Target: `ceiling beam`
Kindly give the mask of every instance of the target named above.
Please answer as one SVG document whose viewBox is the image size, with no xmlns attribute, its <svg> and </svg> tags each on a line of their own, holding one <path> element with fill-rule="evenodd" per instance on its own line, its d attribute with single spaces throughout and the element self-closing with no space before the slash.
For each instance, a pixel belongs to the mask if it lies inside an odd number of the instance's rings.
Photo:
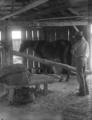
<svg viewBox="0 0 92 120">
<path fill-rule="evenodd" d="M 15 12 L 5 16 L 1 18 L 0 19 L 0 20 L 4 20 L 14 16 L 17 15 L 18 15 L 25 12 L 38 6 L 42 4 L 47 2 L 49 0 L 38 0 L 36 1 L 32 3 L 31 3 L 23 8 Z"/>
<path fill-rule="evenodd" d="M 73 14 L 79 16 L 79 13 L 72 8 L 68 8 L 69 11 Z"/>
<path fill-rule="evenodd" d="M 53 13 L 53 11 L 58 11 L 58 9 L 60 9 L 64 10 L 66 8 L 62 7 L 62 8 L 58 6 L 54 7 L 47 8 L 43 10 L 39 10 L 36 12 L 30 13 L 30 17 L 29 14 L 29 13 L 25 15 L 25 19 L 26 18 L 31 20 L 36 18 L 35 17 L 41 16 L 45 15 L 43 16 L 48 15 L 51 13 Z M 23 18 L 22 17 L 21 15 L 19 19 Z"/>
<path fill-rule="evenodd" d="M 46 21 L 59 20 L 68 20 L 79 19 L 83 19 L 81 20 L 86 19 L 90 18 L 87 16 L 86 16 L 70 16 L 66 17 L 58 17 L 48 18 L 36 20 L 40 22 L 42 21 Z"/>
<path fill-rule="evenodd" d="M 54 22 L 38 22 L 34 21 L 36 22 L 24 21 L 25 22 L 21 21 L 8 21 L 8 27 L 23 27 L 27 28 L 28 26 L 28 28 L 33 27 L 41 28 L 42 27 L 58 27 L 71 26 L 76 26 L 74 27 L 78 26 L 82 26 L 87 25 L 90 23 L 87 21 L 83 21 L 85 20 L 79 21 L 75 20 L 77 21 L 73 20 L 75 21 L 68 21 Z M 0 29 L 2 29 L 5 24 L 5 21 L 1 21 L 3 22 L 0 22 Z"/>
<path fill-rule="evenodd" d="M 88 21 L 66 21 L 62 22 L 41 22 L 40 21 L 39 26 L 44 27 L 45 26 L 52 27 L 55 26 L 53 27 L 59 26 L 57 27 L 61 26 L 59 27 L 64 26 L 69 26 L 82 25 L 88 25 Z"/>
</svg>

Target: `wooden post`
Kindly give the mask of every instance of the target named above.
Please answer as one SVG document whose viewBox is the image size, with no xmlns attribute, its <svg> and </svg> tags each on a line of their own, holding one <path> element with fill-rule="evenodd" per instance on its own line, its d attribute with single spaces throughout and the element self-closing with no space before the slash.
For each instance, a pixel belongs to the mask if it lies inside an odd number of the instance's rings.
<svg viewBox="0 0 92 120">
<path fill-rule="evenodd" d="M 70 32 L 68 28 L 68 42 L 70 39 Z"/>
<path fill-rule="evenodd" d="M 57 33 L 55 29 L 55 40 L 57 40 Z"/>
<path fill-rule="evenodd" d="M 37 31 L 37 28 L 33 28 L 33 32 L 34 34 L 33 34 L 34 36 L 33 36 L 33 40 L 39 40 L 39 31 Z M 36 67 L 38 67 L 38 63 L 41 64 L 38 61 L 35 62 L 35 61 L 32 62 L 34 63 L 33 69 L 36 74 Z M 39 91 L 40 90 L 40 84 L 38 84 L 36 85 L 36 89 Z M 35 52 L 33 51 L 33 56 L 35 56 Z M 37 66 L 36 65 L 37 65 Z"/>
<path fill-rule="evenodd" d="M 12 41 L 11 34 L 11 30 L 7 25 L 7 32 L 6 30 L 7 34 L 7 39 L 6 39 L 9 45 L 9 49 L 7 53 L 7 61 L 8 65 L 13 64 L 13 56 L 11 50 L 13 50 Z"/>
<path fill-rule="evenodd" d="M 40 32 L 38 28 L 37 33 L 37 39 L 40 40 Z M 38 62 L 38 70 L 40 67 L 40 62 Z"/>
<path fill-rule="evenodd" d="M 5 65 L 6 61 L 5 56 L 5 52 L 4 48 L 2 48 L 1 55 L 1 66 L 0 67 L 3 67 Z"/>
<path fill-rule="evenodd" d="M 26 34 L 26 40 L 32 40 L 32 33 L 30 27 L 27 27 Z M 32 67 L 32 60 L 31 62 L 28 58 L 27 61 L 27 69 L 31 69 Z M 33 53 L 29 50 L 31 49 L 27 49 L 26 51 L 27 55 L 28 55 Z"/>
<path fill-rule="evenodd" d="M 32 32 L 32 40 L 35 40 L 35 30 L 34 29 L 30 32 Z M 35 73 L 35 61 L 33 60 L 32 73 Z M 33 50 L 33 56 L 35 56 L 35 52 Z"/>
<path fill-rule="evenodd" d="M 88 37 L 89 49 L 89 56 L 88 63 L 89 69 L 91 69 L 92 71 L 92 63 L 91 65 L 92 61 L 91 62 L 92 58 L 92 34 L 90 30 L 91 30 L 91 24 L 88 24 L 87 29 Z"/>
<path fill-rule="evenodd" d="M 5 22 L 7 23 L 3 26 L 2 35 L 2 41 L 3 41 L 7 44 L 9 45 L 8 50 L 3 48 L 2 55 L 3 53 L 2 60 L 3 64 L 2 62 L 3 66 L 5 66 L 11 64 L 12 64 L 13 60 L 12 61 L 12 56 L 11 52 L 12 48 L 12 42 L 10 36 L 10 32 L 8 26 L 8 21 Z"/>
<path fill-rule="evenodd" d="M 44 83 L 44 95 L 47 95 L 48 91 L 48 82 L 46 80 Z"/>
<path fill-rule="evenodd" d="M 8 89 L 9 91 L 8 96 L 8 100 L 10 104 L 13 104 L 14 93 L 15 89 L 13 88 Z"/>
<path fill-rule="evenodd" d="M 27 35 L 25 28 L 20 28 L 22 29 L 21 33 L 22 31 L 22 35 L 20 36 L 22 36 L 21 41 L 22 44 L 22 41 L 26 40 L 26 33 Z M 27 59 L 23 58 L 23 63 L 27 68 Z M 26 54 L 28 51 L 25 51 Z"/>
<path fill-rule="evenodd" d="M 2 67 L 6 65 L 6 54 L 4 48 L 2 48 Z M 3 26 L 2 33 L 2 41 L 5 41 L 5 26 Z"/>
</svg>

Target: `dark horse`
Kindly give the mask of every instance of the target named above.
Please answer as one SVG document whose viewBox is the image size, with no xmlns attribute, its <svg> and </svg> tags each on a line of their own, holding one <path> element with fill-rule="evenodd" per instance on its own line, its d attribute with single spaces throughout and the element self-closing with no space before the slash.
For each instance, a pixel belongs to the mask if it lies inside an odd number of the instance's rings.
<svg viewBox="0 0 92 120">
<path fill-rule="evenodd" d="M 42 58 L 46 58 L 47 59 L 52 60 L 63 63 L 70 65 L 71 65 L 71 43 L 67 40 L 59 40 L 48 42 L 50 41 L 42 40 L 38 40 L 40 41 L 36 40 L 32 41 L 33 40 L 27 40 L 23 41 L 20 47 L 20 52 L 23 52 L 25 49 L 30 48 L 31 50 L 35 50 L 34 51 L 37 55 L 38 56 Z M 60 68 L 56 66 L 52 66 L 54 73 L 58 73 L 59 70 L 59 72 L 63 71 L 61 69 L 61 66 Z M 70 79 L 69 78 L 69 74 L 70 74 L 69 70 L 65 70 L 67 71 L 67 76 L 66 80 Z"/>
</svg>

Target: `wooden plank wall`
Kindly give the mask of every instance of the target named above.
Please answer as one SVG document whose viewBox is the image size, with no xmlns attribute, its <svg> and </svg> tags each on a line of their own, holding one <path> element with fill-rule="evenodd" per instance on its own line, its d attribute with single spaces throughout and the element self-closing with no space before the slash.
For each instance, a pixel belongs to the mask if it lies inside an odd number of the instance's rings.
<svg viewBox="0 0 92 120">
<path fill-rule="evenodd" d="M 26 40 L 44 40 L 44 36 L 43 31 L 41 28 L 31 27 L 27 29 L 27 36 Z M 32 70 L 32 72 L 35 72 L 35 69 L 38 67 L 40 67 L 40 63 L 38 62 L 33 61 L 33 63 L 31 60 L 27 59 L 26 63 L 28 64 L 26 64 L 27 68 Z M 30 55 L 36 56 L 35 52 L 30 50 L 31 49 L 27 49 L 26 52 L 28 54 L 32 54 Z"/>
<path fill-rule="evenodd" d="M 68 31 L 67 27 L 44 27 L 43 30 L 44 30 L 45 40 L 52 41 L 56 40 L 63 39 L 67 40 L 68 36 Z"/>
</svg>

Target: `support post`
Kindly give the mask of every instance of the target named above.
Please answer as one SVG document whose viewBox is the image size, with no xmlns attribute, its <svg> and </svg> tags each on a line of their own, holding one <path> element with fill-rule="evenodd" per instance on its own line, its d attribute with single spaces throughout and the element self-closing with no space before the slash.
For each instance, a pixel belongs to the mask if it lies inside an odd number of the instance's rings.
<svg viewBox="0 0 92 120">
<path fill-rule="evenodd" d="M 11 54 L 12 47 L 12 43 L 10 35 L 10 32 L 8 26 L 8 22 L 7 20 L 4 26 L 3 25 L 2 34 L 2 41 L 4 41 L 7 45 L 8 43 L 9 48 L 8 46 L 8 49 L 4 49 L 3 47 L 2 54 L 2 63 L 3 61 L 2 65 L 3 63 L 2 67 L 3 66 L 9 65 L 13 63 L 12 52 Z"/>
<path fill-rule="evenodd" d="M 48 93 L 48 82 L 46 80 L 44 83 L 44 95 L 47 95 Z"/>
</svg>

